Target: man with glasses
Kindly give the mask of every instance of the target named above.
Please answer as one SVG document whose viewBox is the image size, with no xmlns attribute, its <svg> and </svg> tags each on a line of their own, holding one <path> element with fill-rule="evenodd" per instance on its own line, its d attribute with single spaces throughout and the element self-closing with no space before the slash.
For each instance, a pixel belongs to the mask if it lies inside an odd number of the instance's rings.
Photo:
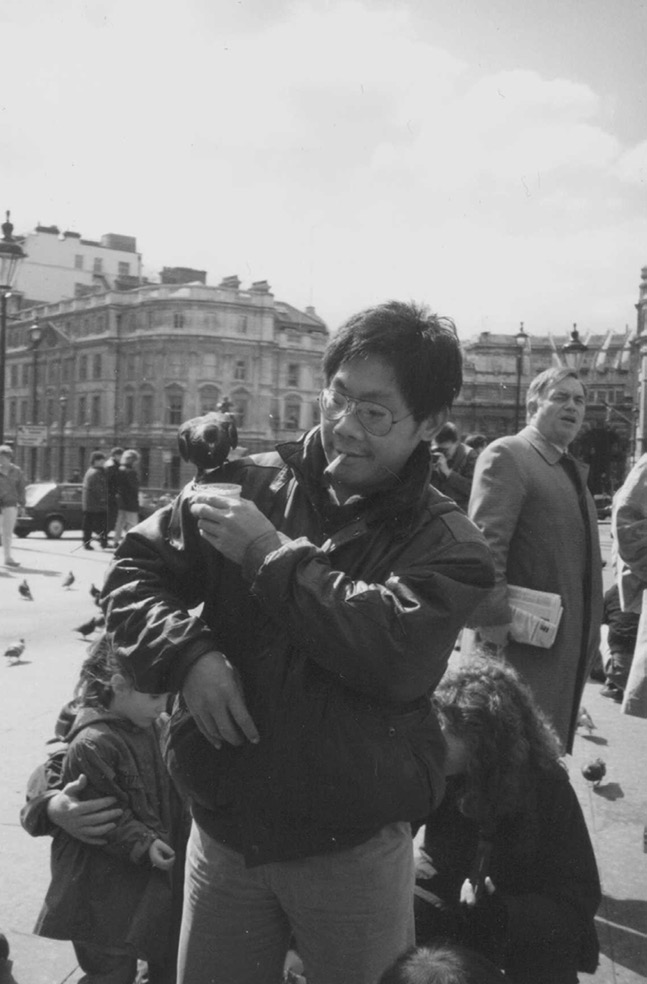
<svg viewBox="0 0 647 984">
<path fill-rule="evenodd" d="M 461 352 L 453 324 L 411 304 L 390 302 L 354 315 L 331 339 L 325 353 L 320 426 L 277 450 L 224 463 L 221 478 L 242 485 L 242 499 L 197 502 L 188 487 L 174 503 L 128 533 L 116 556 L 104 588 L 108 629 L 129 661 L 139 689 L 148 692 L 178 691 L 200 730 L 202 782 L 195 767 L 189 791 L 194 822 L 189 846 L 178 979 L 181 984 L 259 984 L 279 980 L 291 936 L 295 939 L 308 979 L 334 984 L 373 984 L 400 952 L 412 943 L 413 856 L 410 826 L 424 800 L 431 807 L 443 793 L 444 743 L 427 699 L 444 672 L 456 638 L 469 613 L 493 582 L 492 562 L 482 536 L 457 507 L 430 487 L 430 442 L 462 385 Z M 62 818 L 60 795 L 49 816 Z"/>
</svg>

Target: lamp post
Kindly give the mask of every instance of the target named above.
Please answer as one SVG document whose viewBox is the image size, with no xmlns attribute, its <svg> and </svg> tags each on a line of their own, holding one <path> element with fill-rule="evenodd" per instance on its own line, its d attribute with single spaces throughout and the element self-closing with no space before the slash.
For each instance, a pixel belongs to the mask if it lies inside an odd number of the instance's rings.
<svg viewBox="0 0 647 984">
<path fill-rule="evenodd" d="M 567 367 L 575 372 L 579 372 L 584 357 L 588 350 L 588 346 L 580 340 L 577 324 L 573 322 L 573 327 L 570 334 L 570 340 L 562 346 L 562 350 L 564 361 Z"/>
<path fill-rule="evenodd" d="M 20 263 L 26 256 L 20 245 L 13 239 L 13 226 L 10 221 L 10 212 L 6 211 L 6 221 L 2 225 L 2 238 L 0 242 L 0 444 L 4 443 L 4 413 L 6 366 L 6 342 L 7 300 L 10 295 L 17 271 Z"/>
<path fill-rule="evenodd" d="M 44 332 L 38 321 L 37 315 L 32 325 L 29 330 L 29 343 L 33 353 L 32 378 L 32 424 L 37 426 L 38 418 L 38 349 L 43 339 Z M 33 482 L 37 481 L 37 470 L 38 448 L 34 445 L 31 449 L 31 479 Z"/>
<path fill-rule="evenodd" d="M 65 434 L 66 412 L 68 400 L 67 396 L 62 396 L 59 398 L 60 410 L 60 422 L 59 426 L 60 434 L 59 459 L 59 482 L 64 482 L 64 444 Z"/>
<path fill-rule="evenodd" d="M 521 396 L 521 383 L 523 368 L 523 358 L 529 336 L 527 334 L 524 329 L 524 323 L 521 321 L 519 330 L 515 337 L 517 349 L 517 378 L 516 393 L 515 416 L 515 433 L 519 432 L 520 422 Z"/>
</svg>

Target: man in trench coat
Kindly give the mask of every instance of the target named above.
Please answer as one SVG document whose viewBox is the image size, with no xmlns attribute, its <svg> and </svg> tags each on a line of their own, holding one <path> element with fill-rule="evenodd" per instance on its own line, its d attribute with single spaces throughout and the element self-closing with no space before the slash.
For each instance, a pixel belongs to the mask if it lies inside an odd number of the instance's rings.
<svg viewBox="0 0 647 984">
<path fill-rule="evenodd" d="M 588 469 L 565 452 L 584 422 L 585 390 L 575 371 L 553 368 L 539 374 L 531 383 L 527 396 L 527 426 L 514 436 L 503 437 L 488 445 L 477 461 L 468 514 L 484 533 L 495 559 L 496 586 L 469 620 L 481 642 L 494 648 L 516 668 L 556 730 L 566 753 L 571 751 L 584 684 L 599 646 L 599 631 L 603 601 L 599 539 L 594 501 L 586 486 Z M 511 614 L 508 598 L 508 584 L 560 594 L 564 611 L 553 646 L 547 649 L 516 642 L 509 637 Z"/>
</svg>

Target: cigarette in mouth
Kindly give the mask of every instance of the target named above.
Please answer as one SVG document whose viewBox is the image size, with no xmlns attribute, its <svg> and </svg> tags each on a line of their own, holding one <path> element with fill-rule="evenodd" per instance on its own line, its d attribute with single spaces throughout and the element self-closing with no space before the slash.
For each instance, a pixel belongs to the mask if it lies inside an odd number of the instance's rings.
<svg viewBox="0 0 647 984">
<path fill-rule="evenodd" d="M 347 456 L 345 453 L 340 453 L 324 470 L 324 475 L 328 477 L 334 477 L 334 475 L 339 466 L 343 463 Z"/>
</svg>

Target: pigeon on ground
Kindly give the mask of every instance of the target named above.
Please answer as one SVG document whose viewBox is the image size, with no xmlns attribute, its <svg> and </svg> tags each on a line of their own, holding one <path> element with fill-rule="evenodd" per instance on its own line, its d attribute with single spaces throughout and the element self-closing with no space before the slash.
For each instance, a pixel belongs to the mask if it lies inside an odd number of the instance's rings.
<svg viewBox="0 0 647 984">
<path fill-rule="evenodd" d="M 90 593 L 95 602 L 95 604 L 100 605 L 101 591 L 93 584 L 91 584 L 90 589 Z"/>
<path fill-rule="evenodd" d="M 84 637 L 89 635 L 97 629 L 105 625 L 105 617 L 101 615 L 92 618 L 75 629 L 74 631 L 81 633 Z"/>
<path fill-rule="evenodd" d="M 587 729 L 590 734 L 596 728 L 591 717 L 586 708 L 582 706 L 580 709 L 577 724 L 577 728 L 583 727 Z"/>
<path fill-rule="evenodd" d="M 606 774 L 606 764 L 602 759 L 598 758 L 582 766 L 581 770 L 584 777 L 587 781 L 591 782 L 594 787 L 598 786 L 602 779 Z"/>
<path fill-rule="evenodd" d="M 4 653 L 4 656 L 11 661 L 11 666 L 19 662 L 25 649 L 25 641 L 22 637 L 18 642 L 14 643 L 7 648 Z"/>
<path fill-rule="evenodd" d="M 24 599 L 33 601 L 33 597 L 30 588 L 26 579 L 26 578 L 19 584 L 18 589 L 20 594 Z"/>
<path fill-rule="evenodd" d="M 72 571 L 70 571 L 67 576 L 63 579 L 62 586 L 67 589 L 68 589 L 72 586 L 75 581 L 75 577 Z"/>
</svg>

